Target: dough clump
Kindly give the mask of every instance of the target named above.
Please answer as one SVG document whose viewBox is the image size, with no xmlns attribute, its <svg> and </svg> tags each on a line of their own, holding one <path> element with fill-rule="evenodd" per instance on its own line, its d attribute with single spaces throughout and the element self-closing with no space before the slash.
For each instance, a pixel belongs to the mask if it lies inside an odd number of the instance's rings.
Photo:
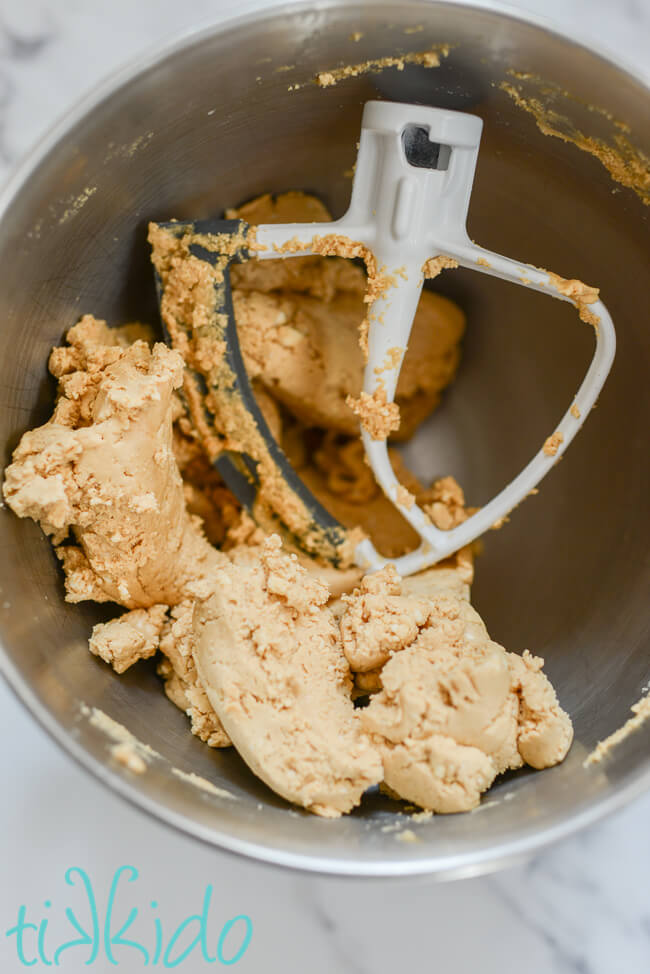
<svg viewBox="0 0 650 974">
<path fill-rule="evenodd" d="M 161 631 L 167 615 L 167 605 L 156 605 L 146 609 L 134 609 L 115 619 L 94 626 L 89 641 L 89 648 L 92 653 L 111 665 L 117 673 L 122 673 L 140 659 L 145 659 L 154 655 L 158 649 Z"/>
<path fill-rule="evenodd" d="M 3 496 L 18 516 L 34 518 L 51 539 L 64 568 L 67 601 L 113 602 L 132 610 L 118 618 L 94 627 L 88 648 L 121 674 L 138 660 L 154 656 L 166 625 L 167 608 L 188 599 L 206 596 L 211 589 L 213 569 L 225 558 L 204 537 L 201 519 L 187 510 L 184 487 L 174 453 L 173 418 L 178 411 L 175 393 L 182 381 L 183 360 L 163 343 L 150 348 L 151 330 L 135 325 L 109 329 L 105 322 L 86 314 L 67 334 L 68 345 L 52 350 L 48 368 L 58 380 L 58 394 L 53 416 L 44 426 L 24 434 L 5 473 Z M 207 741 L 219 747 L 229 742 L 206 699 Z M 188 680 L 190 698 L 182 708 L 191 711 L 193 729 L 200 723 L 193 710 L 203 702 L 183 666 L 176 681 Z M 172 680 L 173 663 L 165 674 Z M 168 694 L 180 704 L 181 695 Z M 180 652 L 171 657 L 179 665 Z"/>
<path fill-rule="evenodd" d="M 382 755 L 385 783 L 394 793 L 426 809 L 442 813 L 473 809 L 498 774 L 526 763 L 540 769 L 563 761 L 572 741 L 572 726 L 542 670 L 543 661 L 525 652 L 522 657 L 509 653 L 490 639 L 482 620 L 466 599 L 449 589 L 431 589 L 425 598 L 421 584 L 410 594 L 403 592 L 399 577 L 391 566 L 363 580 L 361 587 L 345 599 L 346 609 L 340 621 L 344 651 L 353 670 L 373 672 L 381 687 L 361 714 L 362 722 Z"/>
<path fill-rule="evenodd" d="M 365 790 L 382 779 L 382 768 L 378 753 L 370 744 L 352 704 L 349 666 L 342 651 L 334 615 L 326 604 L 330 595 L 326 586 L 309 575 L 293 556 L 282 553 L 280 539 L 272 535 L 256 554 L 243 549 L 234 552 L 231 563 L 219 569 L 214 594 L 195 608 L 196 665 L 211 702 L 235 746 L 250 768 L 278 794 L 324 816 L 336 816 L 355 808 Z"/>
<path fill-rule="evenodd" d="M 172 395 L 182 382 L 183 362 L 179 354 L 160 342 L 151 349 L 141 338 L 124 346 L 122 333 L 87 315 L 68 334 L 69 347 L 53 350 L 49 369 L 60 382 L 53 417 L 41 427 L 24 434 L 5 473 L 4 498 L 19 516 L 33 518 L 51 538 L 65 571 L 67 601 L 112 601 L 131 609 L 174 604 L 186 597 L 208 595 L 211 569 L 224 557 L 205 540 L 199 520 L 187 514 L 183 486 L 172 448 Z"/>
</svg>

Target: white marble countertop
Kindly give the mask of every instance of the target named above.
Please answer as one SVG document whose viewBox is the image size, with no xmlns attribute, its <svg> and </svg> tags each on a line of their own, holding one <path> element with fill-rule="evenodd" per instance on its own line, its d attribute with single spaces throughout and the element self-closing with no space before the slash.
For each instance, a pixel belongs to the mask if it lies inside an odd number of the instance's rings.
<svg viewBox="0 0 650 974">
<path fill-rule="evenodd" d="M 606 821 L 554 847 L 526 865 L 488 877 L 447 884 L 330 880 L 288 873 L 211 851 L 150 821 L 101 787 L 61 753 L 0 683 L 0 734 L 5 789 L 0 808 L 0 971 L 23 970 L 6 931 L 15 923 L 19 904 L 28 904 L 39 919 L 48 913 L 44 902 L 62 888 L 65 869 L 86 863 L 96 889 L 105 891 L 117 866 L 131 862 L 138 865 L 144 900 L 157 899 L 164 929 L 172 929 L 183 917 L 200 910 L 205 885 L 214 884 L 212 912 L 220 924 L 242 912 L 251 917 L 254 932 L 249 949 L 234 968 L 243 971 L 363 974 L 370 971 L 505 972 L 522 970 L 530 974 L 648 974 L 650 965 L 650 794 Z M 234 9 L 227 0 L 25 0 L 0 0 L 0 183 L 20 156 L 84 90 L 151 43 Z M 548 16 L 565 33 L 593 41 L 646 69 L 650 35 L 650 0 L 526 0 L 510 5 Z M 192 974 L 211 969 L 204 960 L 188 958 L 179 968 Z M 62 961 L 63 970 L 111 970 L 104 960 L 88 967 Z M 263 2 L 237 3 L 238 12 Z M 143 959 L 137 956 L 128 970 L 139 970 Z"/>
</svg>

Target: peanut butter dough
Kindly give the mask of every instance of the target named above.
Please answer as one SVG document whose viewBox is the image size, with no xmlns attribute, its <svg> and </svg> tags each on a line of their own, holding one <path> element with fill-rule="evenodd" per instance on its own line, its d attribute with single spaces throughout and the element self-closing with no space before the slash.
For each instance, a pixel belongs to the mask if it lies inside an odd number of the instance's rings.
<svg viewBox="0 0 650 974">
<path fill-rule="evenodd" d="M 117 673 L 122 673 L 140 659 L 148 658 L 154 655 L 159 647 L 160 635 L 167 614 L 167 605 L 155 605 L 147 609 L 136 609 L 106 623 L 94 625 L 89 642 L 90 651 L 111 665 Z"/>
<path fill-rule="evenodd" d="M 234 308 L 241 348 L 248 374 L 304 424 L 357 436 L 358 422 L 350 403 L 360 397 L 365 363 L 362 349 L 359 345 L 359 330 L 365 315 L 366 278 L 361 268 L 343 258 L 311 256 L 266 260 L 252 260 L 231 269 Z M 400 374 L 395 398 L 401 422 L 389 429 L 395 439 L 406 440 L 438 404 L 442 390 L 453 380 L 460 358 L 460 343 L 465 327 L 464 315 L 452 301 L 426 290 L 421 296 Z M 325 221 L 331 218 L 324 206 L 305 194 L 290 193 L 273 200 L 267 196 L 228 213 L 254 223 Z"/>
<path fill-rule="evenodd" d="M 532 115 L 540 131 L 545 135 L 554 137 L 591 155 L 600 162 L 614 181 L 633 190 L 645 205 L 650 205 L 650 158 L 633 140 L 629 126 L 598 105 L 584 103 L 558 84 L 527 71 L 523 72 L 512 69 L 507 72 L 510 78 L 501 82 L 498 87 L 508 95 L 516 105 Z M 594 117 L 598 118 L 602 134 L 592 134 Z"/>
<path fill-rule="evenodd" d="M 323 816 L 337 816 L 357 806 L 366 790 L 375 784 L 432 811 L 460 811 L 473 807 L 498 773 L 524 763 L 541 768 L 562 760 L 571 742 L 571 725 L 534 656 L 513 656 L 491 640 L 469 601 L 475 558 L 471 545 L 424 573 L 401 581 L 392 568 L 364 578 L 358 567 L 334 568 L 303 552 L 283 551 L 279 539 L 249 517 L 219 477 L 211 460 L 237 429 L 233 417 L 217 417 L 211 441 L 189 420 L 184 403 L 198 391 L 184 380 L 184 366 L 212 368 L 222 352 L 198 334 L 176 351 L 153 341 L 153 333 L 142 324 L 113 328 L 87 314 L 67 334 L 67 345 L 52 351 L 49 366 L 59 385 L 52 419 L 23 437 L 5 474 L 4 497 L 18 516 L 36 519 L 52 540 L 64 570 L 67 601 L 114 602 L 128 611 L 93 628 L 89 649 L 119 673 L 160 650 L 158 667 L 168 698 L 188 716 L 192 733 L 214 748 L 233 744 L 249 767 L 278 794 Z M 366 464 L 350 399 L 360 396 L 363 367 L 364 270 L 347 260 L 316 256 L 251 262 L 233 268 L 233 297 L 241 344 L 260 409 L 300 476 L 347 529 L 369 534 L 381 552 L 393 558 L 415 547 L 418 537 L 379 488 Z M 463 314 L 449 301 L 424 292 L 398 385 L 399 435 L 409 437 L 434 406 L 457 369 Z M 448 530 L 469 516 L 462 489 L 450 476 L 422 485 L 390 449 L 406 503 L 418 502 L 436 526 Z M 219 283 L 156 234 L 159 270 L 177 275 L 166 313 L 200 315 L 202 305 L 190 291 L 207 291 Z M 328 212 L 314 197 L 293 193 L 256 200 L 234 212 L 250 222 L 325 220 Z M 115 755 L 134 771 L 143 763 L 124 754 Z M 324 253 L 338 245 L 324 239 Z"/>
<path fill-rule="evenodd" d="M 189 718 L 192 733 L 212 747 L 228 747 L 231 742 L 212 706 L 205 690 L 198 676 L 193 655 L 195 636 L 193 624 L 194 601 L 189 600 L 174 606 L 160 636 L 160 650 L 162 655 L 158 667 L 158 672 L 165 682 L 165 693 L 174 704 L 186 713 Z"/>
<path fill-rule="evenodd" d="M 400 425 L 400 417 L 399 406 L 394 402 L 388 402 L 384 385 L 379 385 L 372 394 L 362 391 L 358 399 L 348 396 L 345 402 L 359 418 L 363 429 L 370 435 L 373 440 L 385 440 L 393 433 L 398 432 Z"/>
<path fill-rule="evenodd" d="M 183 364 L 179 355 L 162 344 L 150 346 L 140 339 L 123 348 L 124 332 L 114 332 L 103 322 L 86 315 L 67 335 L 70 347 L 53 350 L 49 368 L 59 381 L 58 396 L 53 416 L 45 425 L 24 435 L 5 474 L 4 498 L 19 516 L 34 518 L 51 538 L 66 575 L 66 600 L 112 601 L 131 609 L 175 604 L 186 597 L 208 595 L 210 588 L 210 572 L 224 557 L 205 540 L 199 520 L 187 514 L 182 482 L 172 449 L 172 394 L 181 384 Z"/>
<path fill-rule="evenodd" d="M 334 617 L 326 604 L 330 596 L 327 587 L 307 574 L 295 558 L 282 553 L 279 537 L 270 537 L 256 554 L 244 549 L 233 553 L 232 563 L 218 570 L 214 595 L 195 608 L 196 665 L 211 702 L 241 756 L 253 771 L 277 793 L 324 816 L 336 816 L 357 806 L 365 789 L 382 780 L 381 761 L 362 729 L 361 720 L 352 705 L 350 671 L 342 652 Z"/>
<path fill-rule="evenodd" d="M 385 784 L 400 796 L 435 812 L 457 812 L 475 807 L 496 776 L 506 770 L 520 767 L 524 761 L 539 769 L 562 761 L 572 741 L 572 728 L 541 668 L 544 662 L 525 652 L 523 658 L 509 653 L 490 639 L 482 621 L 467 600 L 445 591 L 425 597 L 402 594 L 400 579 L 391 567 L 365 579 L 360 589 L 347 598 L 347 609 L 340 622 L 344 648 L 352 669 L 372 670 L 384 664 L 380 673 L 381 689 L 361 713 L 361 720 L 382 755 Z"/>
<path fill-rule="evenodd" d="M 352 438 L 332 433 L 316 438 L 311 431 L 294 427 L 287 431 L 282 443 L 285 451 L 304 482 L 332 515 L 348 527 L 357 526 L 372 539 L 379 552 L 386 557 L 394 558 L 417 547 L 420 537 L 383 493 L 365 460 L 364 449 L 358 436 Z M 437 526 L 442 528 L 451 527 L 465 519 L 464 497 L 460 486 L 450 477 L 437 479 L 429 488 L 425 488 L 406 467 L 399 453 L 389 447 L 389 456 L 394 470 L 404 489 L 413 496 Z M 460 550 L 447 561 L 454 564 L 462 562 L 471 575 L 472 550 L 471 546 Z"/>
<path fill-rule="evenodd" d="M 357 64 L 340 66 L 327 71 L 320 72 L 315 79 L 316 83 L 321 87 L 330 87 L 350 77 L 356 77 L 364 73 L 382 71 L 387 68 L 395 67 L 398 71 L 402 71 L 406 64 L 419 64 L 428 68 L 439 67 L 441 58 L 449 55 L 450 45 L 444 43 L 432 47 L 428 50 L 378 58 L 365 61 Z M 295 89 L 303 86 L 296 84 L 291 87 Z"/>
</svg>

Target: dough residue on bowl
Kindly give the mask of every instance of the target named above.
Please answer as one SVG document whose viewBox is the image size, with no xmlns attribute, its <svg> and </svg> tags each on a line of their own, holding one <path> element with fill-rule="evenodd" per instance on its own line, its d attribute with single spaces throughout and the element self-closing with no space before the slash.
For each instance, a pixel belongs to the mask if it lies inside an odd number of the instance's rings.
<svg viewBox="0 0 650 974">
<path fill-rule="evenodd" d="M 530 72 L 510 69 L 508 78 L 499 83 L 499 88 L 507 94 L 517 106 L 532 115 L 539 130 L 544 134 L 561 140 L 589 154 L 599 161 L 614 181 L 634 191 L 645 205 L 650 205 L 650 160 L 645 152 L 632 141 L 629 125 L 598 105 L 584 102 L 559 85 Z M 595 119 L 601 122 L 602 133 L 592 133 Z"/>
<path fill-rule="evenodd" d="M 603 740 L 599 742 L 582 763 L 585 768 L 601 762 L 609 756 L 614 748 L 643 726 L 647 720 L 650 720 L 650 694 L 646 694 L 630 708 L 634 714 L 623 725 Z"/>
</svg>

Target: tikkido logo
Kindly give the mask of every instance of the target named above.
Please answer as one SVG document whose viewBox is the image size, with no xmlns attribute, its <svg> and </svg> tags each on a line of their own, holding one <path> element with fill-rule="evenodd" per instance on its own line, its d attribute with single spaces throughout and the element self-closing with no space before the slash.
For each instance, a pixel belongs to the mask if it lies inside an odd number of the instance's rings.
<svg viewBox="0 0 650 974">
<path fill-rule="evenodd" d="M 105 961 L 115 966 L 124 965 L 130 972 L 140 967 L 159 966 L 166 969 L 177 968 L 190 956 L 196 961 L 201 957 L 206 964 L 235 965 L 245 954 L 252 940 L 253 927 L 251 919 L 245 914 L 234 916 L 223 924 L 217 936 L 209 917 L 213 890 L 213 885 L 206 885 L 201 912 L 187 915 L 168 935 L 164 931 L 156 900 L 152 900 L 144 907 L 118 908 L 118 895 L 124 898 L 131 891 L 124 884 L 136 882 L 139 874 L 135 866 L 123 865 L 114 872 L 101 921 L 91 879 L 83 869 L 71 866 L 64 875 L 67 886 L 75 887 L 84 900 L 82 913 L 65 906 L 66 933 L 74 932 L 72 939 L 62 940 L 53 933 L 54 921 L 59 919 L 50 899 L 44 901 L 45 916 L 34 922 L 28 917 L 26 905 L 19 906 L 16 922 L 5 934 L 14 943 L 18 961 L 23 967 L 75 965 L 73 970 L 80 970 L 79 963 L 86 967 L 96 964 L 100 970 L 106 970 Z"/>
</svg>

